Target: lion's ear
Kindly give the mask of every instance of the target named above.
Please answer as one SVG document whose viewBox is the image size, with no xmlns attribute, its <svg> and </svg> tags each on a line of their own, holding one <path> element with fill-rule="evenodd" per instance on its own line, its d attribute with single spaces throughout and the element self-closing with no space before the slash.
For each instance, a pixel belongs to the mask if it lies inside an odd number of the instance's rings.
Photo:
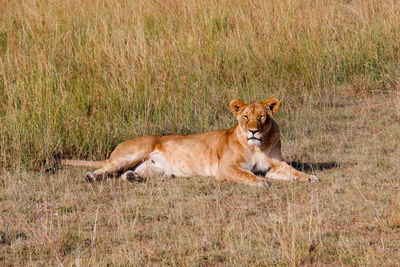
<svg viewBox="0 0 400 267">
<path fill-rule="evenodd" d="M 264 104 L 264 105 L 267 109 L 271 110 L 273 116 L 274 116 L 280 105 L 280 104 L 279 100 L 278 100 L 274 98 L 269 98 L 265 100 L 263 104 Z"/>
<path fill-rule="evenodd" d="M 236 100 L 231 101 L 229 106 L 231 111 L 235 114 L 235 116 L 237 115 L 240 110 L 245 104 L 245 102 L 239 99 L 234 99 Z"/>
</svg>

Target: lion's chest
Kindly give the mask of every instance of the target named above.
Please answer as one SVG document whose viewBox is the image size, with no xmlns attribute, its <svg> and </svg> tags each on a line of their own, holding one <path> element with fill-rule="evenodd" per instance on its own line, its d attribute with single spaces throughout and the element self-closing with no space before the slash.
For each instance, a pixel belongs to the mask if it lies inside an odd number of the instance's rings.
<svg viewBox="0 0 400 267">
<path fill-rule="evenodd" d="M 250 154 L 242 165 L 243 168 L 252 172 L 266 172 L 270 169 L 270 165 L 268 162 L 268 158 L 265 153 L 261 152 L 257 152 Z"/>
</svg>

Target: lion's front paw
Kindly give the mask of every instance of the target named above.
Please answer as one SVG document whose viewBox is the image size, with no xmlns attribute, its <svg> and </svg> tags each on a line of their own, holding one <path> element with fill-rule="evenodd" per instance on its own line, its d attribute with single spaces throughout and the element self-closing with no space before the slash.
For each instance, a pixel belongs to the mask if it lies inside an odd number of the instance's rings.
<svg viewBox="0 0 400 267">
<path fill-rule="evenodd" d="M 258 188 L 259 187 L 271 187 L 272 185 L 272 183 L 268 181 L 264 180 L 257 183 Z"/>
<path fill-rule="evenodd" d="M 315 182 L 313 183 L 319 182 L 319 180 L 317 176 L 313 175 L 309 175 L 308 181 L 311 182 Z"/>
</svg>

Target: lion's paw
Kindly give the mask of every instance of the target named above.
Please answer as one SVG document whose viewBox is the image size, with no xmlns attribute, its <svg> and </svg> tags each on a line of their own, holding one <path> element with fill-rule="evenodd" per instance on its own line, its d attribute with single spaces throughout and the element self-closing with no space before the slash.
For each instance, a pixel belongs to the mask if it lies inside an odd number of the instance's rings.
<svg viewBox="0 0 400 267">
<path fill-rule="evenodd" d="M 92 183 L 90 182 L 95 182 L 97 179 L 97 177 L 95 173 L 93 172 L 90 172 L 86 173 L 86 181 Z"/>
<path fill-rule="evenodd" d="M 140 175 L 133 171 L 126 171 L 125 173 L 121 175 L 121 179 L 126 180 L 130 182 L 142 182 L 143 180 L 143 179 Z"/>
</svg>

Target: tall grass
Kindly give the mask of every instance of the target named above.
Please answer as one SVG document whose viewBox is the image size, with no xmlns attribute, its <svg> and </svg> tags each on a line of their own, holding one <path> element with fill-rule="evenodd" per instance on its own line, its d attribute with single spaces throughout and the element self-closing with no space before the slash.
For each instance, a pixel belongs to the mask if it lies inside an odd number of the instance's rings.
<svg viewBox="0 0 400 267">
<path fill-rule="evenodd" d="M 246 100 L 261 99 L 272 96 L 284 99 L 301 99 L 311 95 L 320 100 L 339 86 L 362 84 L 363 90 L 395 90 L 400 85 L 400 6 L 398 1 L 371 0 L 361 1 L 245 0 L 138 1 L 116 0 L 105 1 L 51 0 L 30 0 L 12 1 L 0 0 L 0 165 L 38 167 L 42 160 L 62 151 L 64 157 L 87 158 L 104 158 L 121 141 L 145 134 L 187 133 L 226 127 L 234 122 L 227 108 L 228 102 L 237 96 Z"/>
</svg>

